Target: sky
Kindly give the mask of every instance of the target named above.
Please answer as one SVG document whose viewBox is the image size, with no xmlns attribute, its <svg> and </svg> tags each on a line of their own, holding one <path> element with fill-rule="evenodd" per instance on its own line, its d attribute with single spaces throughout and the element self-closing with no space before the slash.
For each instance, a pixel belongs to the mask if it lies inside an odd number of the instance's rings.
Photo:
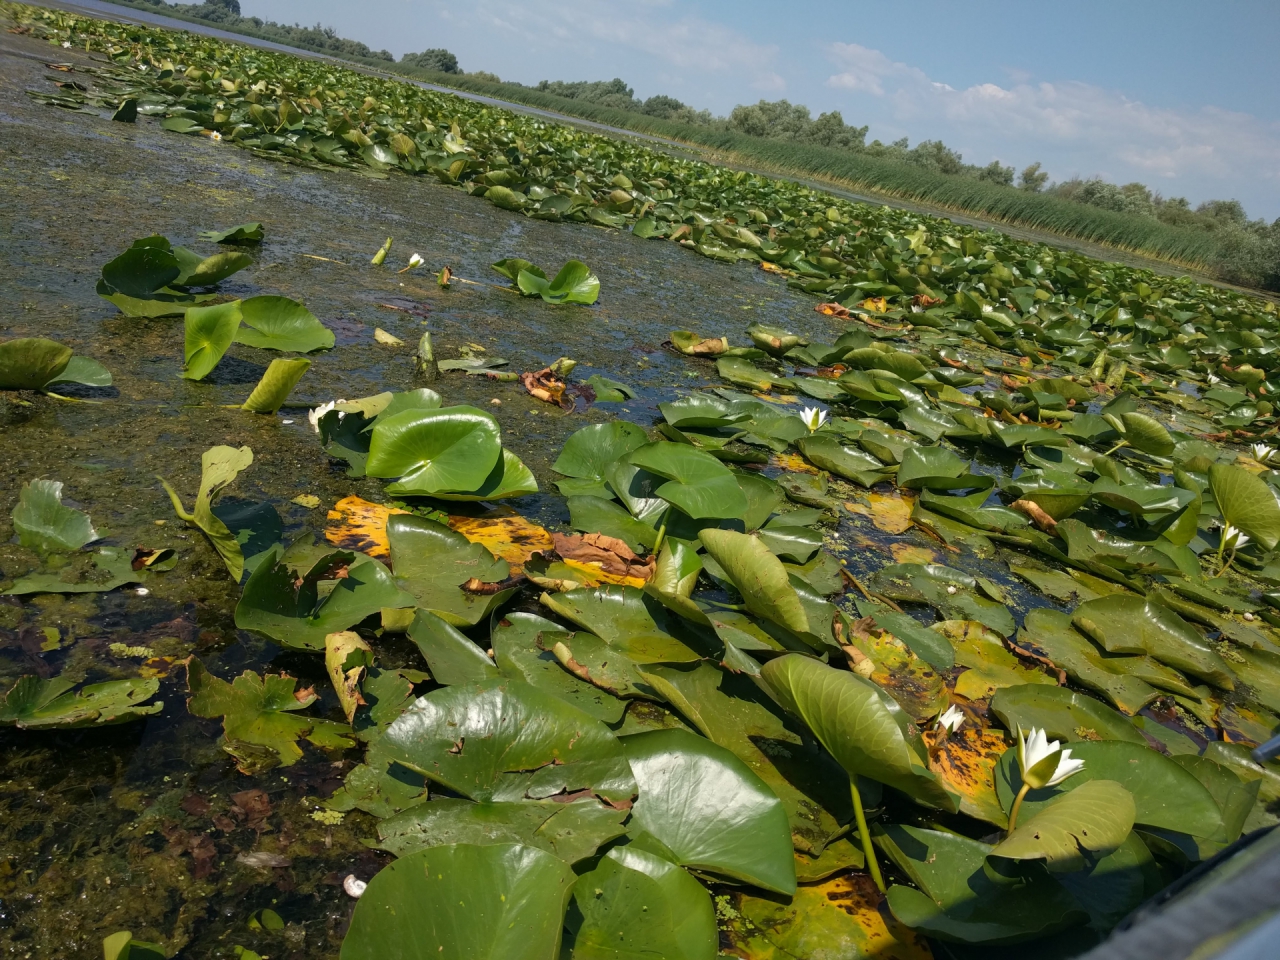
<svg viewBox="0 0 1280 960">
<path fill-rule="evenodd" d="M 1097 176 L 1119 184 L 1139 180 L 1166 197 L 1241 200 L 1251 218 L 1280 219 L 1280 59 L 1273 48 L 1280 31 L 1278 0 L 1020 0 L 988 0 L 981 4 L 924 0 L 906 3 L 823 0 L 783 3 L 754 0 L 491 0 L 241 0 L 243 14 L 289 23 L 325 23 L 345 36 L 400 55 L 437 46 L 453 51 L 465 71 L 484 70 L 527 85 L 547 80 L 624 79 L 641 98 L 663 93 L 722 116 L 738 104 L 785 98 L 819 113 L 838 109 L 848 124 L 870 126 L 867 140 L 941 140 L 973 164 L 998 160 L 1019 169 L 1039 160 L 1054 180 Z"/>
</svg>

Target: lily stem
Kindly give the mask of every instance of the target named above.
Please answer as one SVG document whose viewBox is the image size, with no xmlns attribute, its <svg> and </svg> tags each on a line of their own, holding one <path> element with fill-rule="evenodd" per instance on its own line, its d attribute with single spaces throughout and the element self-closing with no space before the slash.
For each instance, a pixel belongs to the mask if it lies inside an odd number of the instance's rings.
<svg viewBox="0 0 1280 960">
<path fill-rule="evenodd" d="M 1109 456 L 1129 444 L 1127 440 L 1122 440 L 1105 453 L 1104 456 Z"/>
<path fill-rule="evenodd" d="M 657 538 L 651 552 L 652 556 L 657 556 L 661 549 L 665 537 L 667 525 L 667 518 L 665 514 L 658 530 Z"/>
<path fill-rule="evenodd" d="M 1015 830 L 1018 815 L 1023 801 L 1030 788 L 1029 784 L 1024 783 L 1021 787 L 1015 799 L 1010 812 L 1008 833 L 1010 834 Z"/>
<path fill-rule="evenodd" d="M 856 821 L 860 836 L 865 859 L 872 877 L 879 891 L 884 894 L 886 888 L 882 875 L 877 862 L 869 831 L 861 798 L 856 781 L 856 775 L 850 775 L 850 786 Z"/>
</svg>

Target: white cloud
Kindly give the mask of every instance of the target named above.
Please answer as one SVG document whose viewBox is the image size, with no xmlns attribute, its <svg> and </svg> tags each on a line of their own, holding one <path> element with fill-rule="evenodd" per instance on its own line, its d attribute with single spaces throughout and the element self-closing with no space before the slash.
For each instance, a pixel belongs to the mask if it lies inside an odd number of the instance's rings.
<svg viewBox="0 0 1280 960">
<path fill-rule="evenodd" d="M 1183 110 L 1152 106 L 1085 82 L 1033 83 L 1021 75 L 1008 87 L 988 82 L 958 90 L 932 79 L 922 69 L 887 58 L 882 52 L 855 44 L 833 43 L 828 51 L 838 70 L 825 81 L 828 87 L 852 96 L 846 107 L 855 116 L 878 101 L 878 112 L 918 139 L 942 139 L 950 145 L 981 144 L 967 159 L 984 163 L 994 157 L 1017 164 L 1043 159 L 1057 177 L 1101 175 L 1116 181 L 1141 179 L 1166 193 L 1187 193 L 1194 199 L 1235 195 L 1249 203 L 1250 183 L 1264 188 L 1252 201 L 1275 207 L 1274 196 L 1280 181 L 1280 124 L 1263 122 L 1252 116 L 1215 107 Z"/>
</svg>

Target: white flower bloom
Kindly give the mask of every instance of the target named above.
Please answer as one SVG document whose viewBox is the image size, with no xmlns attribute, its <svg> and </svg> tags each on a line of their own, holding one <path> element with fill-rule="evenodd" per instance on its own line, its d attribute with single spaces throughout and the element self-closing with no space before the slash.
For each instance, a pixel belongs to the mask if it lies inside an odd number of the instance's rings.
<svg viewBox="0 0 1280 960">
<path fill-rule="evenodd" d="M 425 261 L 419 254 L 413 253 L 410 258 L 409 263 L 409 267 L 416 267 L 422 265 Z"/>
<path fill-rule="evenodd" d="M 828 412 L 817 408 L 811 408 L 807 407 L 802 410 L 801 418 L 812 433 L 816 431 L 828 420 Z"/>
<path fill-rule="evenodd" d="M 338 403 L 346 403 L 341 399 L 336 401 L 331 401 L 321 405 L 311 410 L 308 414 L 308 419 L 315 433 L 320 433 L 319 422 L 324 416 L 335 409 Z M 338 412 L 339 419 L 342 419 L 346 414 L 342 411 Z"/>
<path fill-rule="evenodd" d="M 958 589 L 954 584 L 949 584 L 946 588 L 947 595 L 957 595 Z"/>
<path fill-rule="evenodd" d="M 356 899 L 360 898 L 367 888 L 367 883 L 357 878 L 353 875 L 348 875 L 343 882 L 343 890 L 350 896 Z"/>
<path fill-rule="evenodd" d="M 63 41 L 61 44 L 62 48 L 67 49 L 71 48 L 72 45 L 70 41 Z"/>
<path fill-rule="evenodd" d="M 210 138 L 215 141 L 220 141 L 224 138 L 221 133 L 217 131 L 212 131 L 210 134 Z"/>
<path fill-rule="evenodd" d="M 955 706 L 951 705 L 938 719 L 938 729 L 941 730 L 945 729 L 948 734 L 955 733 L 959 729 L 966 719 L 964 713 Z"/>
<path fill-rule="evenodd" d="M 1264 443 L 1256 443 L 1251 446 L 1251 451 L 1254 459 L 1260 463 L 1267 464 L 1280 460 L 1280 453 L 1273 447 Z"/>
<path fill-rule="evenodd" d="M 1238 550 L 1247 544 L 1251 538 L 1238 529 L 1229 524 L 1226 524 L 1221 535 L 1224 548 L 1229 548 L 1233 550 Z"/>
<path fill-rule="evenodd" d="M 1071 759 L 1071 749 L 1062 750 L 1059 741 L 1047 741 L 1045 731 L 1034 727 L 1024 736 L 1019 728 L 1018 759 L 1024 784 L 1036 790 L 1057 785 L 1081 770 L 1085 764 L 1083 760 Z"/>
<path fill-rule="evenodd" d="M 1208 381 L 1211 385 L 1221 382 L 1222 379 L 1211 373 L 1206 376 Z"/>
</svg>

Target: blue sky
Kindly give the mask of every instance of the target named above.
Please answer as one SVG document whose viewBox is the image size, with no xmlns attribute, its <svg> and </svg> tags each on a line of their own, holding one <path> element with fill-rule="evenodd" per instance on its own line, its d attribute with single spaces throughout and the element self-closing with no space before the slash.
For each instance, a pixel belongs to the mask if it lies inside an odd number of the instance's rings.
<svg viewBox="0 0 1280 960">
<path fill-rule="evenodd" d="M 785 98 L 820 112 L 838 108 L 848 123 L 871 126 L 868 139 L 940 139 L 977 164 L 996 159 L 1020 168 L 1038 159 L 1055 179 L 1098 176 L 1121 183 L 1139 179 L 1166 196 L 1239 199 L 1252 217 L 1280 218 L 1280 60 L 1273 47 L 1280 34 L 1280 3 L 1275 0 L 1094 0 L 963 3 L 927 0 L 905 3 L 824 0 L 784 3 L 749 0 L 466 0 L 241 0 L 243 13 L 280 21 L 331 24 L 342 34 L 396 54 L 440 45 L 455 52 L 464 70 L 486 70 L 517 82 L 624 78 L 641 98 L 662 92 L 722 115 L 738 103 Z"/>
</svg>

